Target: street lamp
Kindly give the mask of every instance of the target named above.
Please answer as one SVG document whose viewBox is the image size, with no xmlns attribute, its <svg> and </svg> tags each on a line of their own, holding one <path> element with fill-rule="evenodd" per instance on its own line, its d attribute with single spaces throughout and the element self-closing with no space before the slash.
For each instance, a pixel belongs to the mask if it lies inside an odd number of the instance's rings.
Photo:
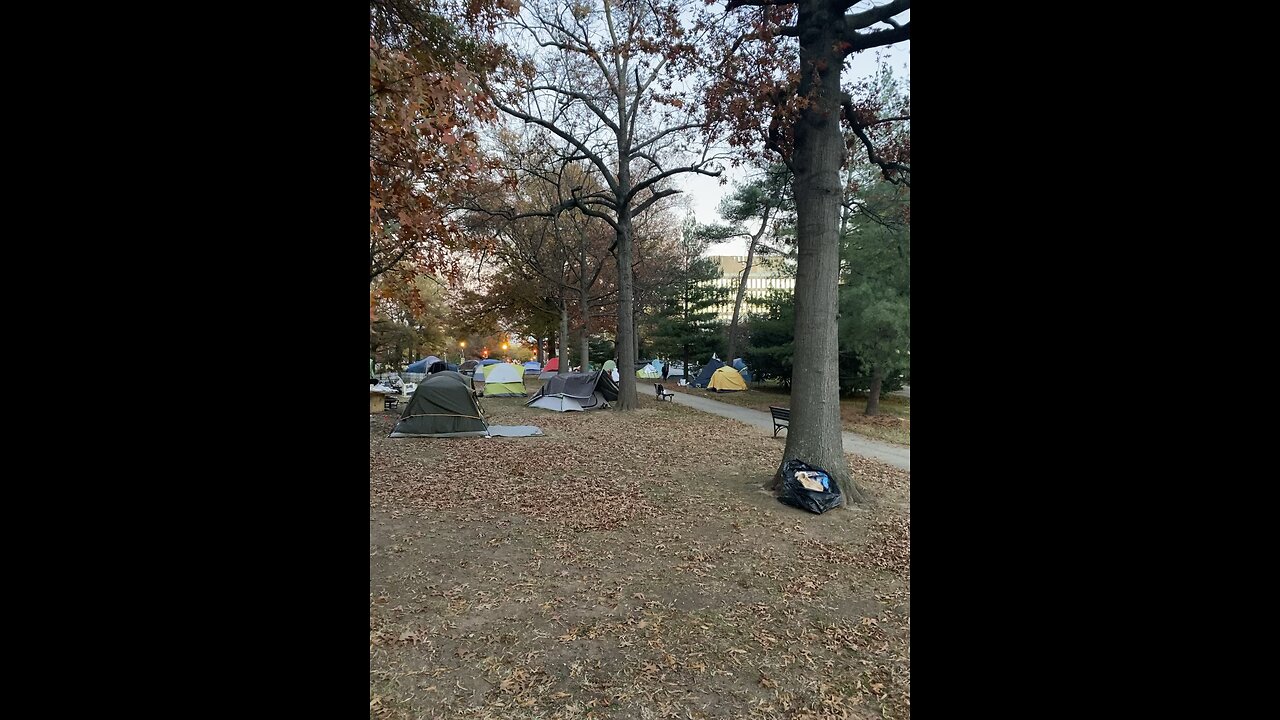
<svg viewBox="0 0 1280 720">
<path fill-rule="evenodd" d="M 460 353 L 460 361 L 459 366 L 465 361 L 465 355 L 466 341 L 462 340 L 459 344 L 462 350 Z"/>
</svg>

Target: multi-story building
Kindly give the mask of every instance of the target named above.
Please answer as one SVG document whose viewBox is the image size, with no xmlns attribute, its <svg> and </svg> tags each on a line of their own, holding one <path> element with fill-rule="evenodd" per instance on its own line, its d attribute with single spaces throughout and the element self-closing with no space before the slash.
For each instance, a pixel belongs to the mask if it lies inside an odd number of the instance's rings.
<svg viewBox="0 0 1280 720">
<path fill-rule="evenodd" d="M 795 280 L 792 269 L 787 267 L 784 260 L 777 256 L 757 256 L 753 260 L 743 303 L 742 315 L 764 311 L 763 303 L 772 292 L 779 290 L 794 292 Z M 711 281 L 717 287 L 729 288 L 726 303 L 717 307 L 717 318 L 727 323 L 732 319 L 733 308 L 745 263 L 745 256 L 711 256 L 720 267 L 721 278 Z"/>
</svg>

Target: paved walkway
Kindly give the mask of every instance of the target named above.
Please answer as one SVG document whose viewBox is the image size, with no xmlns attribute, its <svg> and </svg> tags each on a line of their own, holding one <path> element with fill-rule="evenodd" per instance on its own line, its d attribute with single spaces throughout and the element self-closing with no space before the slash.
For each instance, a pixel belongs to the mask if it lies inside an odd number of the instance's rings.
<svg viewBox="0 0 1280 720">
<path fill-rule="evenodd" d="M 675 392 L 674 402 L 707 412 L 736 420 L 763 430 L 767 435 L 772 435 L 773 425 L 770 413 L 720 402 L 688 393 Z M 856 454 L 875 459 L 910 472 L 910 448 L 876 441 L 845 430 L 842 434 L 844 452 Z M 780 433 L 780 437 L 786 436 Z"/>
</svg>

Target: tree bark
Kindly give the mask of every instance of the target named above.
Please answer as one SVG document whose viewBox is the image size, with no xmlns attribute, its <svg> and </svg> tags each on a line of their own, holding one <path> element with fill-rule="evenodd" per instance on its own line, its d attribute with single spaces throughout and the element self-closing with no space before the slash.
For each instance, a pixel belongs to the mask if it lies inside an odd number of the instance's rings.
<svg viewBox="0 0 1280 720">
<path fill-rule="evenodd" d="M 581 325 L 580 362 L 585 373 L 589 368 L 589 335 L 590 309 L 587 292 L 583 290 L 580 295 L 580 317 Z"/>
<path fill-rule="evenodd" d="M 618 214 L 617 248 L 619 283 L 618 326 L 617 352 L 620 378 L 619 409 L 626 411 L 636 409 L 638 405 L 634 360 L 636 356 L 636 339 L 634 331 L 632 253 L 633 226 L 629 208 L 620 207 Z"/>
<path fill-rule="evenodd" d="M 559 368 L 557 374 L 562 375 L 569 373 L 569 320 L 567 303 L 562 297 L 560 304 L 560 341 L 558 347 Z"/>
<path fill-rule="evenodd" d="M 884 372 L 878 368 L 874 371 L 865 411 L 865 415 L 878 415 L 878 408 L 884 376 Z"/>
<path fill-rule="evenodd" d="M 731 321 L 728 331 L 726 355 L 730 362 L 735 358 L 737 329 L 750 271 L 752 266 L 756 242 L 759 235 L 750 242 L 736 298 Z M 767 215 L 765 220 L 767 224 Z"/>
<path fill-rule="evenodd" d="M 542 336 L 536 339 L 537 351 L 537 359 L 540 367 L 546 364 L 546 345 L 544 344 L 545 340 Z"/>
<path fill-rule="evenodd" d="M 837 481 L 846 502 L 866 502 L 865 494 L 855 483 L 843 450 L 838 381 L 838 327 L 839 225 L 842 193 L 838 175 L 845 151 L 840 125 L 841 102 L 840 73 L 844 58 L 839 52 L 839 32 L 843 25 L 842 8 L 828 0 L 805 0 L 799 4 L 801 94 L 814 100 L 801 113 L 795 128 L 795 149 L 791 160 L 794 172 L 793 191 L 797 207 L 798 262 L 795 295 L 795 350 L 791 396 L 791 417 L 783 460 L 798 459 L 827 471 Z M 781 465 L 774 481 L 775 487 L 781 480 Z"/>
</svg>

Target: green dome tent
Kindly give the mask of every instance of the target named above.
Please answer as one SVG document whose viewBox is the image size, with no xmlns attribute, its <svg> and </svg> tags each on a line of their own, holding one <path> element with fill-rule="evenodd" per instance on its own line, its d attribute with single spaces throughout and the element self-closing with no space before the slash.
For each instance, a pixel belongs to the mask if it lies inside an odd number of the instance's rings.
<svg viewBox="0 0 1280 720">
<path fill-rule="evenodd" d="M 461 437 L 484 436 L 488 434 L 488 429 L 471 388 L 466 381 L 456 374 L 437 373 L 428 377 L 420 383 L 406 406 L 390 437 L 394 438 L 413 437 Z"/>
</svg>

